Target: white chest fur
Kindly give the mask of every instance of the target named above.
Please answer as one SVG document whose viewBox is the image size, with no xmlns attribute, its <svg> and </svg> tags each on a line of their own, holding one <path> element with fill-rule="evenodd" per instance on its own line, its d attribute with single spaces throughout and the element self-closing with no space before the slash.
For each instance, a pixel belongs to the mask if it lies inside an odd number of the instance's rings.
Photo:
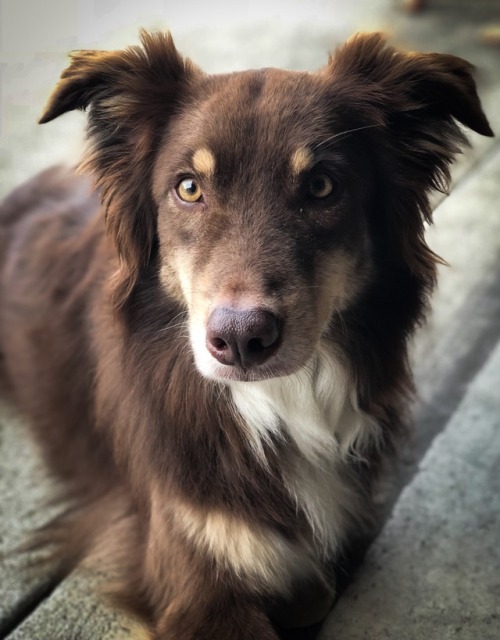
<svg viewBox="0 0 500 640">
<path fill-rule="evenodd" d="M 293 375 L 256 382 L 231 382 L 232 395 L 235 406 L 247 425 L 251 442 L 258 456 L 265 456 L 262 443 L 284 434 L 293 442 L 300 455 L 287 482 L 288 488 L 299 509 L 303 510 L 309 520 L 318 552 L 322 555 L 330 554 L 342 539 L 347 525 L 346 520 L 354 515 L 358 506 L 357 494 L 345 471 L 345 465 L 351 456 L 360 457 L 367 444 L 377 438 L 378 426 L 372 419 L 358 409 L 354 384 L 349 380 L 345 370 L 326 346 L 322 345 L 309 363 Z"/>
</svg>

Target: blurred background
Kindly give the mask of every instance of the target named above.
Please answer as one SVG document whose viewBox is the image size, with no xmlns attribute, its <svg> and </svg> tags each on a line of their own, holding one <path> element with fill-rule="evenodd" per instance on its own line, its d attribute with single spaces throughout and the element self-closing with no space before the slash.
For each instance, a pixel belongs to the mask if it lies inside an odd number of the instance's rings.
<svg viewBox="0 0 500 640">
<path fill-rule="evenodd" d="M 49 125 L 37 127 L 36 121 L 67 60 L 67 51 L 83 48 L 120 48 L 138 41 L 138 28 L 170 29 L 180 50 L 209 72 L 223 72 L 250 67 L 273 66 L 300 69 L 314 69 L 324 64 L 328 52 L 356 31 L 383 30 L 395 42 L 409 48 L 456 52 L 472 59 L 480 68 L 486 84 L 491 67 L 500 50 L 485 42 L 484 30 L 500 22 L 500 2 L 496 0 L 429 0 L 421 11 L 410 10 L 422 4 L 417 0 L 259 0 L 246 1 L 215 0 L 211 2 L 200 0 L 93 0 L 0 0 L 0 196 L 14 185 L 40 168 L 60 159 L 75 159 L 81 147 L 82 114 L 69 114 Z"/>
</svg>

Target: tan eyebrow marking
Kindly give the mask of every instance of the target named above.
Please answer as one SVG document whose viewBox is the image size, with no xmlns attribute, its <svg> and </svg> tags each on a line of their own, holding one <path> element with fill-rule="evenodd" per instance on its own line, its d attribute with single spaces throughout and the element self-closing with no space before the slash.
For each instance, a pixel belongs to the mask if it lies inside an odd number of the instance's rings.
<svg viewBox="0 0 500 640">
<path fill-rule="evenodd" d="M 212 153 L 209 149 L 203 147 L 197 150 L 194 154 L 192 160 L 193 166 L 196 172 L 209 176 L 215 172 L 215 168 L 216 164 L 214 155 Z"/>
<path fill-rule="evenodd" d="M 313 156 L 312 152 L 308 149 L 303 147 L 298 147 L 293 153 L 291 157 L 291 167 L 294 174 L 298 174 L 309 169 L 312 165 L 313 160 Z"/>
</svg>

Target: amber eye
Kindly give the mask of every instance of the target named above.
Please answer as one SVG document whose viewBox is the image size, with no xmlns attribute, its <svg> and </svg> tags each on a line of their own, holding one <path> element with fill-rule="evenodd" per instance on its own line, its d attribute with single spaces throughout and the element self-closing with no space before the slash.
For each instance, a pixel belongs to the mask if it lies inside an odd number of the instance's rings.
<svg viewBox="0 0 500 640">
<path fill-rule="evenodd" d="M 320 198 L 325 198 L 332 194 L 334 187 L 334 183 L 332 179 L 326 174 L 322 173 L 318 173 L 313 176 L 309 179 L 308 186 L 309 193 L 315 198 L 322 199 Z"/>
<path fill-rule="evenodd" d="M 185 178 L 176 186 L 176 191 L 180 199 L 184 201 L 189 203 L 193 203 L 199 201 L 202 196 L 202 192 L 200 186 L 196 180 L 192 178 Z"/>
</svg>

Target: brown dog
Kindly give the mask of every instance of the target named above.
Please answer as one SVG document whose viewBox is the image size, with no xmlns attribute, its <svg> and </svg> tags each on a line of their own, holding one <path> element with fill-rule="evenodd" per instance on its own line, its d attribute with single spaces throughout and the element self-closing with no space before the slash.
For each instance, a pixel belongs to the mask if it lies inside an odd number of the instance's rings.
<svg viewBox="0 0 500 640">
<path fill-rule="evenodd" d="M 493 135 L 478 101 L 469 63 L 450 55 L 402 53 L 385 44 L 379 35 L 354 36 L 317 74 L 266 69 L 210 77 L 178 54 L 169 35 L 142 33 L 142 46 L 115 52 L 77 51 L 50 100 L 41 123 L 74 109 L 88 109 L 89 150 L 79 175 L 62 168 L 50 169 L 14 192 L 1 206 L 1 347 L 6 371 L 19 404 L 32 421 L 52 467 L 66 482 L 80 507 L 63 521 L 64 537 L 60 551 L 70 564 L 82 558 L 104 558 L 122 568 L 122 590 L 159 639 L 276 639 L 273 623 L 306 624 L 322 619 L 332 602 L 335 590 L 329 568 L 351 535 L 363 529 L 371 512 L 370 482 L 401 428 L 412 383 L 407 361 L 407 340 L 423 317 L 438 259 L 424 242 L 424 222 L 430 220 L 429 192 L 447 187 L 450 161 L 466 141 L 457 121 L 486 136 Z"/>
</svg>

